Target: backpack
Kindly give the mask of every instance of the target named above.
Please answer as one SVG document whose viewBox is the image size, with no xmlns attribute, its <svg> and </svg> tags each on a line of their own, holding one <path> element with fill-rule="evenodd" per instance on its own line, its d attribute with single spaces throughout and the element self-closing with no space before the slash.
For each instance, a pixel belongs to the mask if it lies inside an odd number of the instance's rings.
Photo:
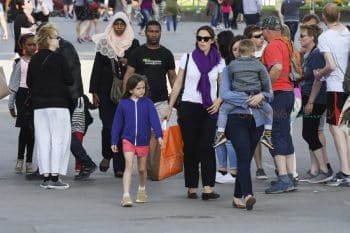
<svg viewBox="0 0 350 233">
<path fill-rule="evenodd" d="M 292 48 L 292 51 L 290 55 L 290 72 L 289 77 L 292 82 L 298 82 L 301 80 L 302 76 L 302 71 L 301 58 L 300 54 L 296 49 Z"/>
</svg>

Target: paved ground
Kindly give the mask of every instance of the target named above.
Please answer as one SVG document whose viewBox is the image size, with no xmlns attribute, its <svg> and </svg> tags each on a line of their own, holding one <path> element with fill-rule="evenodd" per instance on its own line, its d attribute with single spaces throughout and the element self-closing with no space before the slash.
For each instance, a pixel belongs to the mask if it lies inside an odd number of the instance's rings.
<svg viewBox="0 0 350 233">
<path fill-rule="evenodd" d="M 14 128 L 14 121 L 8 113 L 6 100 L 1 100 L 0 108 L 0 233 L 99 233 L 110 232 L 125 233 L 136 233 L 140 232 L 153 233 L 181 232 L 185 233 L 212 232 L 229 232 L 262 233 L 281 232 L 285 233 L 304 232 L 327 233 L 331 232 L 344 233 L 349 232 L 350 224 L 350 200 L 349 189 L 343 188 L 332 188 L 321 185 L 313 185 L 301 184 L 296 192 L 287 194 L 275 195 L 265 195 L 264 190 L 270 181 L 254 181 L 254 188 L 257 200 L 254 211 L 248 212 L 231 208 L 233 184 L 217 184 L 216 191 L 221 194 L 221 198 L 215 201 L 190 200 L 185 197 L 186 192 L 184 188 L 183 173 L 160 182 L 148 182 L 149 203 L 126 209 L 122 208 L 119 203 L 122 195 L 122 180 L 114 178 L 112 172 L 103 173 L 96 171 L 92 176 L 91 180 L 84 182 L 73 182 L 73 158 L 70 163 L 68 176 L 63 179 L 72 185 L 70 189 L 63 191 L 44 190 L 39 187 L 40 181 L 26 181 L 23 175 L 15 174 L 13 170 L 16 158 L 18 129 Z M 180 23 L 178 34 L 165 33 L 161 42 L 176 53 L 189 52 L 194 46 L 194 31 L 201 23 Z M 100 161 L 100 123 L 96 112 L 93 112 L 95 120 L 89 130 L 85 140 L 86 149 L 96 163 Z M 309 164 L 307 147 L 301 136 L 301 123 L 298 119 L 294 125 L 294 143 L 296 150 L 298 170 L 301 174 L 305 173 Z M 79 45 L 75 43 L 83 60 L 83 69 L 86 80 L 91 69 L 91 61 L 93 48 L 92 44 Z M 6 42 L 0 41 L 0 65 L 4 65 L 6 70 L 10 70 L 8 58 L 13 46 L 11 41 Z M 338 165 L 335 148 L 330 136 L 328 128 L 325 129 L 329 156 L 334 170 L 338 171 Z M 73 24 L 54 19 L 65 38 L 73 40 Z M 269 176 L 273 178 L 273 169 L 272 160 L 268 153 L 264 151 L 264 164 Z M 134 197 L 137 186 L 135 173 L 132 193 Z M 140 42 L 145 42 L 143 37 Z"/>
</svg>

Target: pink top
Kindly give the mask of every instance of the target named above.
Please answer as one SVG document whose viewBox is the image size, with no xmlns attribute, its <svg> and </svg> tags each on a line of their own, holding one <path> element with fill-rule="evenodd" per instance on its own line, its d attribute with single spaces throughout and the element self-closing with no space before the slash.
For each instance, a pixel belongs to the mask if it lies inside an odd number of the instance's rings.
<svg viewBox="0 0 350 233">
<path fill-rule="evenodd" d="M 27 74 L 28 66 L 29 62 L 26 61 L 22 58 L 21 60 L 20 58 L 21 72 L 20 87 L 27 88 L 28 88 L 27 83 L 26 85 Z"/>
<path fill-rule="evenodd" d="M 223 13 L 230 13 L 231 11 L 231 5 L 230 1 L 226 1 L 226 3 L 222 3 L 221 5 L 221 9 Z"/>
</svg>

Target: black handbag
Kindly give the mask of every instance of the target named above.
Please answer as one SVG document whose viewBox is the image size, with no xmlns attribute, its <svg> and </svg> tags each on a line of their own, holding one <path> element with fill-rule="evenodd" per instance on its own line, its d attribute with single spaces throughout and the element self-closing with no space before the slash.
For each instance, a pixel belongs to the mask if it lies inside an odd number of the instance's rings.
<svg viewBox="0 0 350 233">
<path fill-rule="evenodd" d="M 121 72 L 118 61 L 117 64 L 113 58 L 112 60 L 111 58 L 112 71 L 113 77 L 113 81 L 111 89 L 110 96 L 111 101 L 115 104 L 118 104 L 123 95 L 123 91 L 122 90 L 123 86 L 123 82 L 122 80 L 118 78 L 118 74 L 119 74 L 119 77 L 121 77 Z M 116 66 L 115 68 L 116 63 L 118 66 L 118 73 L 117 75 L 116 68 Z"/>
<path fill-rule="evenodd" d="M 189 55 L 187 52 L 187 56 L 185 66 L 183 77 L 182 85 L 179 93 L 174 105 L 174 106 L 177 110 L 180 106 L 182 100 L 182 96 L 184 91 L 186 75 L 187 73 L 187 68 L 189 59 Z"/>
</svg>

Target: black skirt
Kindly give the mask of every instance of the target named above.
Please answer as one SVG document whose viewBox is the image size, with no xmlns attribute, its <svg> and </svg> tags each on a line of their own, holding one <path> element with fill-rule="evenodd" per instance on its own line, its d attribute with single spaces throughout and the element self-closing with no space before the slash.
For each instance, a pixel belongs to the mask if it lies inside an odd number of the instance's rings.
<svg viewBox="0 0 350 233">
<path fill-rule="evenodd" d="M 16 95 L 16 101 L 15 101 L 17 112 L 17 117 L 15 126 L 18 127 L 33 127 L 33 108 L 32 103 L 30 98 L 29 89 L 27 88 L 20 87 L 17 92 Z"/>
</svg>

